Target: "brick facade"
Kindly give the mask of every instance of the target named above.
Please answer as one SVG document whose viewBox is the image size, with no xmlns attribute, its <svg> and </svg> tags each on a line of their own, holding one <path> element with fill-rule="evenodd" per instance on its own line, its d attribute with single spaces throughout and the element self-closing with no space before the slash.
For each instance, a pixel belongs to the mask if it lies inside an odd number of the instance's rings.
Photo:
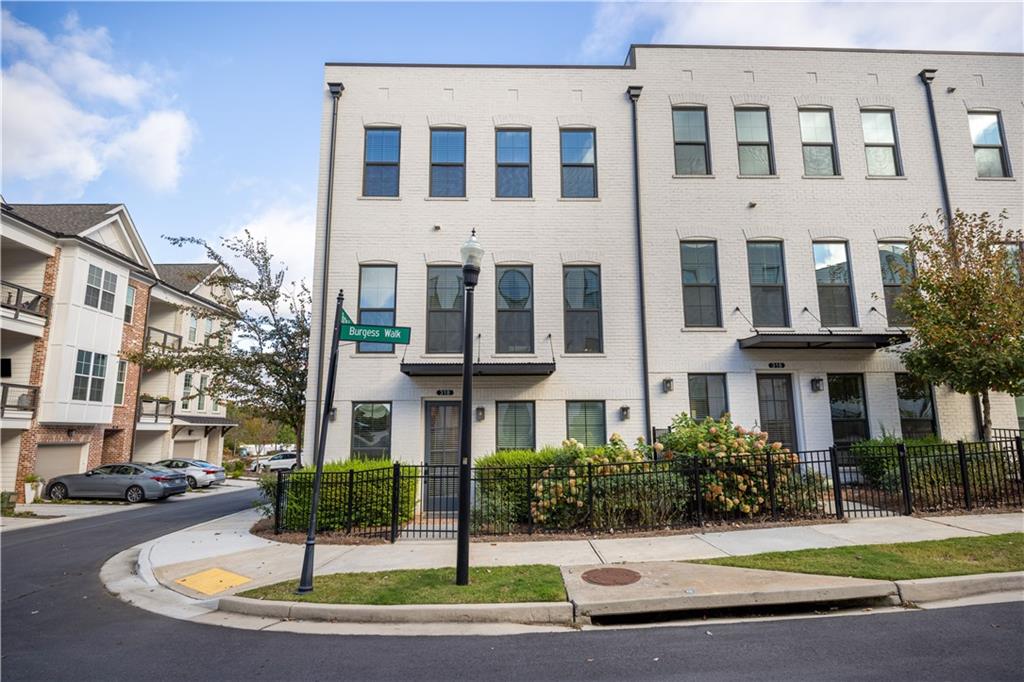
<svg viewBox="0 0 1024 682">
<path fill-rule="evenodd" d="M 137 363 L 128 362 L 125 376 L 123 404 L 114 406 L 111 428 L 104 441 L 103 463 L 130 461 L 134 430 L 137 419 L 136 411 L 141 370 Z M 141 352 L 145 341 L 150 285 L 135 279 L 130 279 L 128 284 L 136 289 L 133 317 L 130 323 L 124 323 L 120 353 L 122 357 L 127 354 Z M 116 381 L 116 367 L 114 377 Z"/>
</svg>

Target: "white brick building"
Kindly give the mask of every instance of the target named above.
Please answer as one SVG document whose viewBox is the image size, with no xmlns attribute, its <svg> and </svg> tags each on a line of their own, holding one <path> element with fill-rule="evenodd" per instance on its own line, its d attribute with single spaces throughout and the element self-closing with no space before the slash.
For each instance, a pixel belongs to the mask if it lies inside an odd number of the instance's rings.
<svg viewBox="0 0 1024 682">
<path fill-rule="evenodd" d="M 945 205 L 922 70 L 933 69 L 935 113 L 952 207 L 970 211 L 1007 209 L 1019 224 L 1024 198 L 1013 168 L 1024 163 L 1021 55 L 844 50 L 635 46 L 622 67 L 327 64 L 325 71 L 310 380 L 305 441 L 312 444 L 330 339 L 318 363 L 322 302 L 326 302 L 328 334 L 339 287 L 353 320 L 412 327 L 409 347 L 343 346 L 327 458 L 344 460 L 353 450 L 409 462 L 448 462 L 457 448 L 461 354 L 458 270 L 460 246 L 474 227 L 487 252 L 476 293 L 475 360 L 473 448 L 476 457 L 502 446 L 558 444 L 567 434 L 601 439 L 617 430 L 630 441 L 685 410 L 716 414 L 727 408 L 741 424 L 762 426 L 794 448 L 815 450 L 857 435 L 933 431 L 948 439 L 976 437 L 976 411 L 968 396 L 912 387 L 895 353 L 881 348 L 900 330 L 888 321 L 882 263 L 897 256 L 911 224 Z M 1012 396 L 993 397 L 995 427 L 1019 427 Z M 646 319 L 641 315 L 641 262 Z M 639 202 L 633 172 L 638 158 Z"/>
</svg>

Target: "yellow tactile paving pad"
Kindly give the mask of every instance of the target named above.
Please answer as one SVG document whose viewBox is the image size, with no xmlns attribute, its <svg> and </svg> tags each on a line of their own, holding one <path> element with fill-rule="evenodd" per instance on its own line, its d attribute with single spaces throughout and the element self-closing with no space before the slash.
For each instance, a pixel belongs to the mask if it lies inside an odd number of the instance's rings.
<svg viewBox="0 0 1024 682">
<path fill-rule="evenodd" d="M 206 595 L 213 595 L 252 581 L 250 578 L 219 568 L 212 568 L 195 574 L 179 578 L 175 582 L 188 588 Z"/>
</svg>

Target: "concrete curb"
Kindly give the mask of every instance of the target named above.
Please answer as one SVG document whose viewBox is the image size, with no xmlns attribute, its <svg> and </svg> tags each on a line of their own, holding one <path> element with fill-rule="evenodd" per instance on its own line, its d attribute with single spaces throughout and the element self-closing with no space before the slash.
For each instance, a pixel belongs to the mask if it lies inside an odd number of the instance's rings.
<svg viewBox="0 0 1024 682">
<path fill-rule="evenodd" d="M 536 602 L 505 604 L 460 604 L 390 605 L 386 606 L 306 603 L 302 602 L 269 601 L 231 596 L 219 599 L 218 610 L 254 616 L 298 620 L 369 623 L 500 623 L 566 625 L 573 625 L 573 605 L 568 602 Z"/>
<path fill-rule="evenodd" d="M 1024 572 L 1008 572 L 909 580 L 894 581 L 903 604 L 911 604 L 950 600 L 996 592 L 1015 592 L 1024 596 Z"/>
</svg>

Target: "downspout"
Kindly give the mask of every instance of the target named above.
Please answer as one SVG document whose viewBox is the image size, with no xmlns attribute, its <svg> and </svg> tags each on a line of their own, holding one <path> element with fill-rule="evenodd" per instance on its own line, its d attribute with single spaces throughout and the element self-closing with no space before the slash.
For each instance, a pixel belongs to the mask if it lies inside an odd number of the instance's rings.
<svg viewBox="0 0 1024 682">
<path fill-rule="evenodd" d="M 330 257 L 333 183 L 337 126 L 337 117 L 339 100 L 344 88 L 341 82 L 327 84 L 332 98 L 331 132 L 329 142 L 327 187 L 325 205 L 325 234 L 321 273 L 322 277 L 320 292 L 320 327 L 318 337 L 318 350 L 316 364 L 316 401 L 314 415 L 320 412 L 323 393 L 323 373 L 322 369 L 326 332 L 328 270 Z M 314 417 L 314 432 L 313 443 L 319 443 L 320 421 Z M 300 462 L 303 453 L 299 453 Z"/>
<path fill-rule="evenodd" d="M 941 145 L 935 109 L 932 85 L 937 69 L 923 69 L 918 75 L 925 86 L 933 140 L 941 185 L 943 208 L 946 218 L 946 225 L 948 231 L 952 215 L 950 196 Z"/>
<path fill-rule="evenodd" d="M 641 191 L 639 160 L 637 103 L 642 91 L 642 86 L 628 86 L 627 93 L 632 103 L 633 171 L 634 176 L 636 241 L 640 304 L 641 349 L 643 380 L 645 424 L 645 440 L 653 439 L 652 425 L 647 332 L 643 240 L 642 232 Z"/>
</svg>

